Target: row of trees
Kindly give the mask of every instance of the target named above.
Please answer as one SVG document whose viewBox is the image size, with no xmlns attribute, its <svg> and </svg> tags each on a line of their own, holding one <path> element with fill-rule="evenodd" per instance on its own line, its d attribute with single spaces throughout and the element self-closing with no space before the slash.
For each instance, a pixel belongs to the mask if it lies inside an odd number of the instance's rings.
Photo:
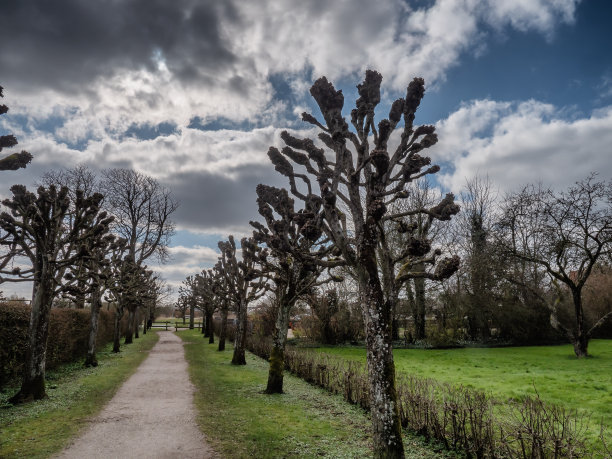
<svg viewBox="0 0 612 459">
<path fill-rule="evenodd" d="M 290 312 L 299 299 L 316 298 L 318 285 L 344 281 L 356 286 L 366 342 L 375 457 L 403 457 L 392 350 L 402 303 L 410 305 L 416 338 L 425 338 L 426 300 L 429 286 L 436 285 L 438 303 L 466 296 L 465 327 L 472 336 L 488 334 L 493 326 L 487 312 L 498 307 L 508 285 L 521 287 L 527 305 L 536 297 L 545 302 L 553 317 L 564 289 L 572 294 L 575 312 L 573 327 L 566 329 L 579 356 L 585 356 L 591 329 L 585 329 L 581 292 L 595 266 L 610 255 L 612 186 L 590 177 L 565 193 L 531 188 L 507 196 L 499 210 L 493 213 L 491 187 L 480 179 L 470 182 L 463 200 L 465 210 L 461 218 L 452 219 L 460 211 L 452 193 L 435 198 L 425 179 L 440 170 L 422 153 L 437 142 L 434 126 L 414 126 L 415 114 L 424 94 L 424 80 L 415 78 L 407 88 L 406 96 L 393 102 L 387 119 L 375 123 L 375 107 L 380 103 L 381 74 L 367 71 L 348 125 L 342 114 L 344 98 L 325 77 L 316 81 L 310 91 L 324 117 L 322 122 L 307 112 L 301 118 L 319 130 L 318 141 L 297 137 L 286 131 L 280 135 L 286 145 L 280 150 L 272 146 L 267 153 L 276 170 L 288 179 L 289 191 L 262 184 L 257 186 L 257 204 L 263 222 L 252 222 L 253 236 L 241 240 L 242 260 L 237 259 L 235 239 L 220 242 L 221 260 L 204 276 L 213 285 L 210 295 L 200 295 L 194 304 L 218 303 L 226 315 L 230 298 L 237 316 L 237 332 L 232 364 L 243 364 L 248 305 L 269 291 L 273 293 L 274 327 L 267 393 L 282 392 L 283 357 Z M 321 317 L 337 309 L 339 299 L 333 288 L 317 298 Z M 197 287 L 184 289 L 184 298 L 195 298 Z M 530 275 L 540 282 L 535 290 Z M 464 260 L 460 270 L 460 255 Z"/>
<path fill-rule="evenodd" d="M 253 236 L 241 240 L 241 261 L 236 256 L 237 249 L 233 237 L 219 243 L 221 258 L 209 276 L 216 281 L 218 298 L 231 298 L 237 317 L 237 329 L 232 364 L 243 364 L 247 322 L 247 306 L 270 290 L 276 303 L 275 327 L 267 388 L 268 393 L 282 392 L 285 343 L 290 312 L 298 300 L 312 294 L 320 284 L 342 281 L 347 275 L 357 284 L 365 328 L 375 451 L 379 457 L 401 457 L 403 453 L 392 350 L 392 321 L 400 292 L 407 282 L 415 278 L 439 281 L 449 277 L 459 268 L 459 258 L 455 256 L 441 258 L 442 252 L 407 222 L 407 218 L 419 215 L 431 221 L 448 222 L 459 210 L 451 193 L 434 205 L 402 208 L 396 204 L 408 198 L 407 185 L 420 178 L 438 171 L 421 152 L 437 142 L 434 126 L 414 126 L 415 113 L 424 94 L 424 81 L 416 78 L 408 87 L 406 97 L 393 102 L 389 116 L 375 127 L 374 110 L 380 101 L 381 74 L 367 70 L 365 81 L 358 86 L 360 96 L 351 115 L 351 129 L 341 114 L 345 98 L 324 78 L 318 79 L 310 90 L 324 117 L 324 124 L 305 112 L 302 119 L 320 129 L 319 143 L 296 137 L 285 130 L 281 136 L 286 145 L 281 151 L 271 146 L 268 154 L 277 171 L 289 179 L 290 191 L 261 184 L 256 188 L 258 209 L 264 222 L 250 222 L 254 229 Z M 399 237 L 405 242 L 401 247 L 392 242 Z M 397 136 L 391 136 L 403 119 Z M 390 152 L 387 146 L 396 142 L 396 147 Z"/>
<path fill-rule="evenodd" d="M 102 180 L 85 167 L 80 166 L 70 170 L 52 171 L 44 175 L 36 192 L 28 191 L 24 185 L 13 185 L 10 190 L 13 196 L 2 201 L 0 217 L 0 282 L 32 282 L 31 314 L 28 334 L 29 344 L 20 391 L 10 401 L 16 403 L 45 397 L 45 361 L 50 311 L 55 299 L 69 299 L 78 308 L 84 308 L 86 303 L 91 307 L 91 322 L 86 365 L 97 365 L 95 352 L 99 313 L 103 298 L 115 304 L 115 320 L 114 353 L 120 350 L 120 323 L 126 309 L 128 313 L 128 330 L 125 343 L 130 343 L 139 326 L 135 322 L 137 308 L 143 309 L 148 319 L 157 300 L 166 293 L 164 282 L 147 269 L 146 260 L 155 258 L 163 262 L 167 257 L 167 246 L 175 228 L 169 216 L 178 208 L 168 191 L 152 178 L 129 169 L 113 169 L 104 171 Z M 1 170 L 14 170 L 26 166 L 32 157 L 26 152 L 3 158 L 0 162 Z M 11 135 L 0 137 L 1 149 L 15 145 L 18 141 Z M 8 109 L 1 105 L 0 112 L 5 114 Z"/>
</svg>

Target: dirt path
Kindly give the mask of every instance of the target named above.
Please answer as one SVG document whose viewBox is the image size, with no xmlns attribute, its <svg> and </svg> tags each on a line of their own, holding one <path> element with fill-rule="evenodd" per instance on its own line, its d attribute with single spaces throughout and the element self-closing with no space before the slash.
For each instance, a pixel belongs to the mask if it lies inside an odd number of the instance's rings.
<svg viewBox="0 0 612 459">
<path fill-rule="evenodd" d="M 172 331 L 159 331 L 160 339 L 150 352 L 150 354 L 137 370 L 124 384 L 87 430 L 56 458 L 211 458 L 216 457 L 196 425 L 196 412 L 193 402 L 194 387 L 189 380 L 182 342 Z"/>
</svg>

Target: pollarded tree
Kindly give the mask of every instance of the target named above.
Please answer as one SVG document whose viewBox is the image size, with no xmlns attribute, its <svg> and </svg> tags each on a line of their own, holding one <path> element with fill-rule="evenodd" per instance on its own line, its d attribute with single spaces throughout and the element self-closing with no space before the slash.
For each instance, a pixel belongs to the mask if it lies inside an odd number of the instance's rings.
<svg viewBox="0 0 612 459">
<path fill-rule="evenodd" d="M 101 194 L 84 197 L 82 193 L 76 193 L 73 213 L 70 219 L 65 219 L 71 204 L 68 189 L 64 187 L 58 190 L 53 186 L 47 188 L 39 187 L 36 195 L 27 191 L 23 185 L 15 185 L 10 189 L 14 197 L 3 200 L 3 204 L 10 212 L 0 213 L 0 226 L 21 249 L 32 265 L 33 283 L 32 309 L 29 328 L 29 344 L 21 389 L 10 401 L 16 403 L 45 397 L 45 361 L 50 311 L 53 300 L 63 288 L 62 279 L 66 269 L 82 256 L 102 245 L 112 220 L 105 212 L 100 212 Z"/>
<path fill-rule="evenodd" d="M 119 261 L 126 248 L 125 240 L 118 238 L 114 235 L 107 235 L 97 247 L 93 247 L 73 265 L 65 276 L 66 283 L 66 294 L 74 299 L 86 301 L 88 298 L 90 306 L 90 323 L 87 353 L 84 366 L 97 366 L 96 347 L 100 311 L 102 306 L 102 298 L 107 282 L 112 275 L 113 265 Z"/>
<path fill-rule="evenodd" d="M 8 156 L 0 158 L 0 171 L 13 170 L 17 170 L 21 168 L 25 168 L 32 159 L 32 155 L 25 150 L 18 153 L 14 153 Z M 0 152 L 5 148 L 9 148 L 15 146 L 18 142 L 14 135 L 2 135 L 0 138 Z M 0 115 L 7 113 L 9 109 L 6 105 L 2 104 L 0 106 Z M 3 87 L 0 85 L 0 97 L 3 97 Z"/>
<path fill-rule="evenodd" d="M 217 281 L 214 270 L 210 269 L 208 270 L 204 270 L 195 276 L 196 282 L 195 291 L 197 299 L 197 307 L 203 312 L 203 330 L 204 338 L 209 338 L 209 344 L 214 344 L 214 334 L 213 317 L 214 313 L 217 308 L 218 298 L 215 291 L 216 287 L 215 285 Z"/>
<path fill-rule="evenodd" d="M 220 259 L 213 269 L 214 280 L 213 289 L 213 293 L 217 299 L 221 320 L 219 332 L 219 336 L 218 351 L 224 351 L 225 349 L 227 328 L 228 315 L 230 304 L 227 280 L 223 274 L 221 259 Z"/>
<path fill-rule="evenodd" d="M 225 277 L 227 292 L 234 304 L 238 322 L 235 335 L 233 356 L 231 363 L 235 365 L 246 365 L 245 355 L 247 328 L 248 304 L 262 297 L 266 290 L 266 284 L 263 278 L 263 274 L 258 265 L 258 260 L 260 256 L 260 250 L 253 238 L 242 238 L 241 243 L 242 260 L 240 262 L 236 255 L 236 246 L 233 236 L 230 235 L 228 241 L 222 241 L 218 243 L 221 254 L 221 274 Z"/>
<path fill-rule="evenodd" d="M 296 302 L 318 284 L 319 278 L 326 266 L 333 267 L 343 264 L 342 260 L 332 260 L 330 257 L 333 247 L 322 231 L 320 222 L 321 214 L 311 211 L 308 205 L 303 209 L 296 212 L 293 201 L 286 190 L 260 184 L 256 187 L 258 208 L 267 225 L 256 222 L 250 222 L 255 229 L 253 237 L 257 243 L 265 244 L 272 256 L 268 257 L 264 255 L 260 259 L 263 268 L 274 285 L 273 289 L 277 303 L 275 327 L 266 393 L 283 393 L 284 354 L 290 313 Z M 323 282 L 341 279 L 330 274 Z"/>
<path fill-rule="evenodd" d="M 612 313 L 607 313 L 592 325 L 585 322 L 582 293 L 585 285 L 598 261 L 612 255 L 612 182 L 597 181 L 593 174 L 562 193 L 531 186 L 525 187 L 522 191 L 508 196 L 503 205 L 503 213 L 499 226 L 499 240 L 505 252 L 546 272 L 555 284 L 562 283 L 571 295 L 574 311 L 574 325 L 567 329 L 557 321 L 554 305 L 550 305 L 553 325 L 563 329 L 573 344 L 576 357 L 588 356 L 588 343 L 591 335 Z M 529 233 L 529 239 L 521 240 L 517 236 L 522 233 Z M 563 289 L 558 287 L 558 294 L 563 295 Z"/>
<path fill-rule="evenodd" d="M 183 286 L 182 284 L 179 288 L 179 297 L 181 302 L 186 305 L 189 310 L 190 319 L 189 322 L 189 329 L 194 329 L 195 326 L 194 321 L 195 311 L 197 304 L 198 298 L 197 300 L 196 285 L 197 281 L 195 277 L 190 275 L 186 279 L 182 281 Z M 185 322 L 185 313 L 183 316 L 183 322 Z"/>
<path fill-rule="evenodd" d="M 324 125 L 311 115 L 304 112 L 301 119 L 320 128 L 319 139 L 328 151 L 318 146 L 311 139 L 299 139 L 284 131 L 281 136 L 286 145 L 281 152 L 272 146 L 268 153 L 277 170 L 289 179 L 292 194 L 311 205 L 314 212 L 321 212 L 321 228 L 330 238 L 346 263 L 354 273 L 359 286 L 365 322 L 370 398 L 373 427 L 374 453 L 376 457 L 404 457 L 392 350 L 391 329 L 394 296 L 403 282 L 409 278 L 424 277 L 438 280 L 450 276 L 458 267 L 459 261 L 456 257 L 436 262 L 437 252 L 427 256 L 431 248 L 423 246 L 417 241 L 406 251 L 404 261 L 395 260 L 383 242 L 385 222 L 413 214 L 429 212 L 438 220 L 447 220 L 458 210 L 451 195 L 432 209 L 414 209 L 395 215 L 387 211 L 389 204 L 407 197 L 405 186 L 416 179 L 439 171 L 438 165 L 429 167 L 430 159 L 418 153 L 437 142 L 434 126 L 413 127 L 415 113 L 424 94 L 424 81 L 416 77 L 410 84 L 405 98 L 398 99 L 392 104 L 389 117 L 375 126 L 374 111 L 380 100 L 381 74 L 368 70 L 363 84 L 358 85 L 359 98 L 351 114 L 352 131 L 342 116 L 344 96 L 324 77 L 316 81 L 310 91 L 324 116 Z M 403 117 L 404 125 L 396 148 L 390 153 L 387 148 L 391 135 Z M 414 269 L 420 262 L 435 267 L 429 271 Z M 298 177 L 307 189 L 304 193 L 295 181 Z M 296 172 L 292 164 L 305 169 L 306 173 Z M 319 193 L 312 187 L 311 178 L 317 181 Z M 381 280 L 381 271 L 388 281 L 384 286 Z"/>
<path fill-rule="evenodd" d="M 112 269 L 109 275 L 107 283 L 107 300 L 115 303 L 114 337 L 113 352 L 120 352 L 121 320 L 127 308 L 129 317 L 125 340 L 125 344 L 131 344 L 134 328 L 137 324 L 134 319 L 137 308 L 150 301 L 154 294 L 154 280 L 153 273 L 135 262 L 130 253 L 118 253 L 117 260 L 111 265 Z"/>
</svg>

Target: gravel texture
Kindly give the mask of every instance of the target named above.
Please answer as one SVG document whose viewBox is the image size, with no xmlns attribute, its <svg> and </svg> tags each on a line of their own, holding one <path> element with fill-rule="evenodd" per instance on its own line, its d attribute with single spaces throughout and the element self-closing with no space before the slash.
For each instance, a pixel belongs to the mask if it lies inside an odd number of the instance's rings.
<svg viewBox="0 0 612 459">
<path fill-rule="evenodd" d="M 194 388 L 189 379 L 182 340 L 170 331 L 159 331 L 160 339 L 150 352 L 150 354 L 133 375 L 127 380 L 114 397 L 80 437 L 61 453 L 57 458 L 213 458 L 218 457 L 206 442 L 196 423 L 196 412 L 193 402 Z"/>
</svg>

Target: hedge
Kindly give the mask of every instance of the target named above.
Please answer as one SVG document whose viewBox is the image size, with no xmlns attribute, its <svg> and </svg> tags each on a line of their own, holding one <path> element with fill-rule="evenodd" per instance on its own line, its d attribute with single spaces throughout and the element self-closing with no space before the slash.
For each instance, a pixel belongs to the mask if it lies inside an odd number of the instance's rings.
<svg viewBox="0 0 612 459">
<path fill-rule="evenodd" d="M 74 361 L 86 356 L 90 321 L 90 310 L 62 309 L 51 309 L 49 336 L 47 347 L 46 368 L 51 369 L 63 363 Z M 21 374 L 28 344 L 28 330 L 31 307 L 25 305 L 6 302 L 0 304 L 0 389 L 10 381 Z M 98 348 L 113 340 L 114 315 L 112 311 L 101 310 L 97 342 Z"/>
</svg>

